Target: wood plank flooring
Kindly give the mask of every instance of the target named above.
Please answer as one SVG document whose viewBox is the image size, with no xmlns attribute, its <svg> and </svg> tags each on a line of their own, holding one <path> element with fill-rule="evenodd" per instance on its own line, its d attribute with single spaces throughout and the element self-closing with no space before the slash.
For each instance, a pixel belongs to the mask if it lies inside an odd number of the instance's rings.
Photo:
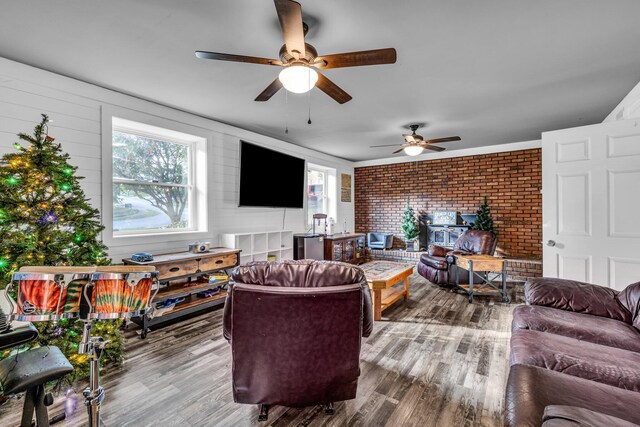
<svg viewBox="0 0 640 427">
<path fill-rule="evenodd" d="M 125 349 L 126 361 L 122 369 L 108 374 L 103 378 L 106 396 L 102 409 L 102 419 L 105 426 L 308 426 L 501 426 L 508 364 L 511 315 L 513 307 L 522 300 L 521 285 L 509 286 L 513 304 L 505 306 L 498 297 L 479 297 L 470 305 L 465 296 L 434 285 L 415 274 L 411 278 L 411 297 L 406 306 L 401 300 L 383 313 L 383 320 L 375 323 L 373 334 L 364 342 L 361 360 L 361 375 L 356 399 L 335 404 L 335 416 L 326 415 L 320 406 L 300 409 L 279 407 L 271 408 L 268 423 L 257 423 L 257 405 L 241 405 L 233 402 L 231 388 L 231 348 L 223 338 L 221 324 L 222 310 L 215 310 L 151 332 L 146 340 L 138 339 L 135 324 L 126 332 Z M 0 407 L 0 426 L 18 426 L 22 400 L 13 399 Z M 86 415 L 81 396 L 83 383 L 76 388 L 81 403 L 73 417 L 56 425 L 72 427 L 86 425 Z M 58 397 L 49 414 L 61 412 L 63 399 Z"/>
</svg>

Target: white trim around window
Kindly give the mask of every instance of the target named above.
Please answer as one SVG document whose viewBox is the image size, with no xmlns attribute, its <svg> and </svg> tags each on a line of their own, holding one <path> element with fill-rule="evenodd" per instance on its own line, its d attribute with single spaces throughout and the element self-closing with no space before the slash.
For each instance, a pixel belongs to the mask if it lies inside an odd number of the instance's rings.
<svg viewBox="0 0 640 427">
<path fill-rule="evenodd" d="M 208 238 L 207 164 L 207 141 L 210 137 L 210 132 L 204 129 L 145 113 L 112 106 L 102 106 L 102 115 L 102 221 L 105 228 L 103 232 L 103 240 L 107 246 L 113 247 L 182 240 L 194 240 Z M 162 139 L 184 144 L 189 147 L 189 173 L 188 182 L 184 185 L 189 192 L 189 228 L 174 231 L 166 229 L 160 231 L 155 230 L 126 233 L 113 233 L 113 183 L 124 181 L 113 177 L 113 149 L 112 145 L 114 129 L 145 137 Z M 154 183 L 154 185 L 163 185 L 163 183 Z"/>
<path fill-rule="evenodd" d="M 309 219 L 309 200 L 308 187 L 309 189 L 308 175 L 310 171 L 316 171 L 324 173 L 324 199 L 323 213 L 327 214 L 328 218 L 332 218 L 335 222 L 337 219 L 337 207 L 336 203 L 338 195 L 337 194 L 337 190 L 336 169 L 307 162 L 307 177 L 305 178 L 305 182 L 307 194 L 305 200 L 305 220 L 307 227 L 312 227 L 312 224 Z"/>
</svg>

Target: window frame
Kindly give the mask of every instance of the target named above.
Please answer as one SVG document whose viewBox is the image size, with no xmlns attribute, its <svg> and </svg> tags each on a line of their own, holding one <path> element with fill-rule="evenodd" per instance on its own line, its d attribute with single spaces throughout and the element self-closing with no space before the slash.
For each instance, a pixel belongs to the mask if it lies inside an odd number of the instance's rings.
<svg viewBox="0 0 640 427">
<path fill-rule="evenodd" d="M 308 194 L 309 184 L 308 179 L 310 171 L 320 172 L 324 174 L 324 184 L 323 182 L 324 192 L 323 213 L 327 214 L 327 219 L 332 217 L 335 221 L 337 209 L 335 201 L 337 188 L 336 183 L 336 169 L 311 163 L 307 163 L 307 175 L 305 181 L 306 185 L 305 216 L 306 227 L 312 227 L 313 225 L 312 220 L 309 219 L 309 192 Z"/>
<path fill-rule="evenodd" d="M 143 243 L 158 243 L 176 240 L 194 240 L 207 237 L 208 229 L 207 164 L 207 144 L 210 137 L 202 129 L 156 116 L 116 107 L 103 107 L 102 114 L 102 222 L 105 227 L 102 238 L 107 246 L 115 247 Z M 169 183 L 155 183 L 144 181 L 136 181 L 113 177 L 113 131 L 119 131 L 153 139 L 158 139 L 173 143 L 181 143 L 190 146 L 188 184 L 175 184 L 175 186 L 191 186 L 189 193 L 189 207 L 190 227 L 185 229 L 161 229 L 120 233 L 113 230 L 113 186 L 115 181 L 120 179 L 122 184 L 165 185 Z"/>
</svg>

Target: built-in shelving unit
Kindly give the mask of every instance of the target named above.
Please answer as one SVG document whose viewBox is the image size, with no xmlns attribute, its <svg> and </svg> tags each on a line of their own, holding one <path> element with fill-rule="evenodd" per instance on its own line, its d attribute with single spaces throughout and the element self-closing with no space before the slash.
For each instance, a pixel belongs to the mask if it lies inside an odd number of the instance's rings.
<svg viewBox="0 0 640 427">
<path fill-rule="evenodd" d="M 221 247 L 222 246 L 241 250 L 240 257 L 240 265 L 253 261 L 282 260 L 293 259 L 293 232 L 289 230 L 281 231 L 252 232 L 242 233 L 226 233 L 221 235 L 220 240 Z"/>
</svg>

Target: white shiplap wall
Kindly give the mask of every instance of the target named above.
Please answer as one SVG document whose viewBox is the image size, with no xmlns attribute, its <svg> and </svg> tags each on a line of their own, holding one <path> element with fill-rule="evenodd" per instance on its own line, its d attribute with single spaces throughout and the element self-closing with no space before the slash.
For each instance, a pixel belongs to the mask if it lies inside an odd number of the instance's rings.
<svg viewBox="0 0 640 427">
<path fill-rule="evenodd" d="M 275 139 L 237 128 L 195 115 L 8 60 L 0 57 L 0 155 L 14 150 L 13 143 L 17 141 L 16 134 L 20 132 L 30 133 L 42 114 L 47 113 L 53 121 L 48 131 L 71 157 L 71 163 L 79 167 L 78 175 L 83 176 L 82 187 L 94 206 L 102 208 L 101 144 L 102 138 L 101 110 L 105 106 L 129 109 L 202 129 L 208 136 L 208 238 L 216 245 L 221 233 L 278 230 L 282 229 L 284 209 L 237 208 L 237 183 L 239 159 L 239 140 L 243 139 L 305 159 L 309 162 L 335 168 L 339 179 L 340 173 L 353 174 L 353 163 Z M 157 253 L 185 250 L 191 239 L 177 237 L 161 243 L 151 243 L 141 238 L 132 243 L 111 245 L 109 253 L 115 262 L 137 251 Z M 299 233 L 305 230 L 304 210 L 287 210 L 285 228 Z M 354 204 L 337 202 L 337 220 L 340 225 L 346 218 L 349 231 L 354 229 Z M 266 191 L 277 191 L 277 184 L 266 179 L 259 184 L 264 186 Z M 108 203 L 111 195 L 105 195 Z M 334 197 L 339 197 L 339 188 Z"/>
</svg>

